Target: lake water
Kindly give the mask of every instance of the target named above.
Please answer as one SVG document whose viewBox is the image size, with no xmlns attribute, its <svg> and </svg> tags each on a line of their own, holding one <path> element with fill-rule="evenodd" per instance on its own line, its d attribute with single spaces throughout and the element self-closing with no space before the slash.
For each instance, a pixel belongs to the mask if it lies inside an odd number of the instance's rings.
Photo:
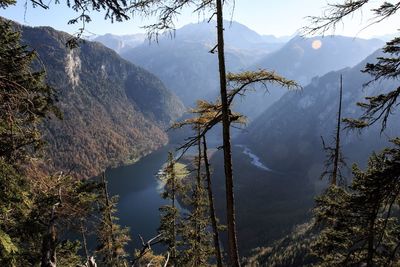
<svg viewBox="0 0 400 267">
<path fill-rule="evenodd" d="M 128 247 L 128 251 L 132 252 L 133 248 L 141 248 L 141 242 L 138 235 L 142 235 L 145 241 L 157 235 L 157 230 L 160 221 L 159 208 L 167 203 L 160 195 L 160 187 L 156 175 L 166 161 L 168 152 L 173 150 L 172 146 L 168 145 L 144 157 L 136 163 L 132 165 L 107 170 L 106 173 L 108 184 L 110 194 L 119 196 L 118 209 L 119 224 L 129 227 L 133 243 Z M 154 248 L 155 252 L 160 250 L 160 246 Z"/>
<path fill-rule="evenodd" d="M 141 248 L 141 242 L 138 236 L 140 234 L 146 240 L 156 236 L 160 221 L 159 208 L 168 203 L 160 197 L 161 186 L 157 179 L 156 175 L 166 161 L 167 157 L 168 151 L 174 151 L 174 146 L 168 145 L 160 149 L 141 159 L 136 163 L 132 165 L 107 170 L 106 173 L 110 194 L 119 196 L 118 209 L 119 224 L 130 228 L 130 234 L 133 242 L 128 246 L 128 251 L 132 252 L 134 248 Z M 248 158 L 249 166 L 264 171 L 270 171 L 270 169 L 262 163 L 256 155 L 252 154 L 248 147 L 240 146 L 234 150 Z M 156 252 L 160 252 L 164 249 L 160 244 L 153 248 Z"/>
</svg>

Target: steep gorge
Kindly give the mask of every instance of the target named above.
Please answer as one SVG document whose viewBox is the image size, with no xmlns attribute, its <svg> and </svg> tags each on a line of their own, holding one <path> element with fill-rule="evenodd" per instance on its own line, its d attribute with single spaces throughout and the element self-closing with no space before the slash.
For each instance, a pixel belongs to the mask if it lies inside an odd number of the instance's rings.
<svg viewBox="0 0 400 267">
<path fill-rule="evenodd" d="M 181 116 L 184 110 L 184 106 L 174 94 L 167 90 L 161 81 L 150 73 L 122 59 L 113 51 L 98 43 L 84 41 L 78 48 L 71 50 L 65 45 L 70 35 L 47 27 L 34 28 L 17 25 L 22 31 L 22 42 L 38 52 L 39 58 L 38 66 L 45 69 L 48 79 L 48 83 L 55 89 L 58 100 L 57 104 L 63 115 L 63 120 L 48 118 L 43 126 L 47 143 L 46 149 L 46 165 L 51 165 L 53 170 L 71 172 L 74 176 L 86 178 L 97 175 L 106 168 L 132 162 L 167 143 L 168 139 L 165 129 L 176 119 Z"/>
</svg>

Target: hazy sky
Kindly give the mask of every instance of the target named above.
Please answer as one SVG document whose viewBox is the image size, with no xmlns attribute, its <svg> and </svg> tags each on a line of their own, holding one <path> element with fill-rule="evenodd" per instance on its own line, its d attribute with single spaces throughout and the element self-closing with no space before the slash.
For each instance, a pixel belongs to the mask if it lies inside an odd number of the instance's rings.
<svg viewBox="0 0 400 267">
<path fill-rule="evenodd" d="M 272 34 L 278 36 L 291 35 L 295 33 L 298 29 L 307 24 L 305 17 L 310 16 L 320 15 L 324 7 L 330 2 L 340 2 L 340 0 L 237 0 L 232 16 L 232 6 L 226 8 L 225 13 L 226 19 L 232 19 L 245 25 L 261 34 Z M 0 10 L 0 15 L 27 25 L 36 26 L 47 25 L 73 34 L 80 26 L 78 25 L 67 25 L 67 21 L 77 14 L 62 4 L 54 4 L 54 0 L 44 0 L 44 2 L 50 1 L 50 10 L 44 10 L 40 8 L 33 8 L 28 4 L 26 11 L 24 7 L 25 1 L 17 0 L 18 2 L 16 6 L 4 10 Z M 400 23 L 400 16 L 397 15 L 393 18 L 377 25 L 372 26 L 360 32 L 369 22 L 371 15 L 369 11 L 370 5 L 360 13 L 350 19 L 346 20 L 344 26 L 337 29 L 335 33 L 349 36 L 368 37 L 387 34 L 396 32 Z M 100 13 L 96 13 L 92 15 L 93 21 L 87 25 L 88 33 L 101 34 L 109 33 L 120 34 L 127 34 L 141 32 L 145 32 L 141 27 L 150 21 L 145 21 L 138 17 L 123 23 L 116 23 L 112 24 L 108 21 L 103 20 L 104 14 Z M 189 10 L 183 11 L 176 24 L 178 28 L 188 23 L 202 21 L 204 17 L 200 17 Z M 382 1 L 370 1 L 377 3 Z"/>
</svg>

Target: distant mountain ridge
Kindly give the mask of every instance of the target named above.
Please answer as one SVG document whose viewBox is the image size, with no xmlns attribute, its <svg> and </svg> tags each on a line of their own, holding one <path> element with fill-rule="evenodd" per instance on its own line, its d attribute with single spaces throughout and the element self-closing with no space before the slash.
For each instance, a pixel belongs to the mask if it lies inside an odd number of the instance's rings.
<svg viewBox="0 0 400 267">
<path fill-rule="evenodd" d="M 249 68 L 253 70 L 260 69 L 272 70 L 286 78 L 294 80 L 303 86 L 309 84 L 314 77 L 323 75 L 331 71 L 335 71 L 347 67 L 351 67 L 357 64 L 370 54 L 384 45 L 383 41 L 376 39 L 363 39 L 340 36 L 333 36 L 305 38 L 296 36 L 278 50 L 265 56 Z M 247 115 L 252 119 L 254 119 L 273 103 L 281 97 L 286 91 L 281 88 L 270 86 L 268 95 L 263 88 L 254 93 L 249 93 L 244 101 L 236 106 L 237 110 Z M 252 105 L 246 105 L 247 102 Z"/>
<path fill-rule="evenodd" d="M 109 166 L 114 166 L 133 161 L 167 143 L 168 138 L 164 130 L 177 118 L 183 113 L 184 107 L 177 97 L 166 89 L 160 80 L 148 72 L 122 59 L 113 51 L 98 43 L 92 42 L 83 42 L 78 49 L 68 50 L 65 44 L 70 35 L 57 31 L 49 27 L 42 27 L 34 28 L 22 26 L 15 26 L 22 30 L 22 37 L 23 43 L 36 50 L 47 72 L 48 81 L 56 90 L 58 101 L 58 105 L 64 116 L 62 121 L 54 119 L 46 121 L 43 127 L 48 145 L 46 151 L 55 170 L 60 171 L 71 172 L 78 177 L 88 178 L 98 174 Z"/>
<path fill-rule="evenodd" d="M 174 36 L 160 36 L 158 43 L 145 43 L 121 54 L 126 59 L 154 73 L 177 95 L 178 95 L 187 106 L 193 106 L 196 100 L 213 97 L 218 90 L 218 67 L 216 54 L 209 53 L 214 47 L 216 43 L 216 35 L 214 22 L 208 23 L 204 22 L 196 24 L 190 24 L 176 30 Z M 262 36 L 251 30 L 245 26 L 235 22 L 226 22 L 225 33 L 227 67 L 229 71 L 239 71 L 255 61 L 259 57 L 266 55 L 266 54 L 279 48 L 284 43 L 276 43 L 270 44 L 264 41 Z"/>
<path fill-rule="evenodd" d="M 343 74 L 343 117 L 357 117 L 361 115 L 362 109 L 356 106 L 356 102 L 362 102 L 366 96 L 375 95 L 382 93 L 384 89 L 391 89 L 395 87 L 395 81 L 386 81 L 363 88 L 364 84 L 372 78 L 369 75 L 361 72 L 367 62 L 375 62 L 376 58 L 381 55 L 381 51 L 378 50 L 358 64 L 352 68 L 347 68 L 337 71 L 330 72 L 321 77 L 317 77 L 312 80 L 310 84 L 305 87 L 303 91 L 298 93 L 288 92 L 278 101 L 269 108 L 262 114 L 248 127 L 247 132 L 242 138 L 248 137 L 249 143 L 260 154 L 267 146 L 269 151 L 281 151 L 276 155 L 281 155 L 279 158 L 268 156 L 268 161 L 273 164 L 278 163 L 280 159 L 283 159 L 282 148 L 278 149 L 273 148 L 276 144 L 277 140 L 281 140 L 285 146 L 295 141 L 297 136 L 304 145 L 301 153 L 306 153 L 306 151 L 314 151 L 315 147 L 310 142 L 313 137 L 318 144 L 321 135 L 329 137 L 334 130 L 337 111 L 339 80 L 340 74 Z M 344 149 L 352 142 L 359 143 L 364 134 L 366 136 L 376 136 L 376 140 L 380 140 L 379 127 L 378 124 L 364 131 L 360 138 L 354 132 L 344 133 L 343 141 Z M 299 156 L 292 152 L 285 157 L 286 162 L 290 158 Z M 351 160 L 355 160 L 359 158 L 352 152 Z M 357 149 L 352 149 L 352 151 L 363 151 L 362 146 Z M 370 147 L 372 150 L 374 142 L 371 139 Z M 388 133 L 396 127 L 393 124 Z M 285 129 L 284 125 L 291 127 Z M 307 158 L 308 161 L 315 156 Z M 291 151 L 296 147 L 291 146 Z M 273 142 L 270 138 L 276 139 Z"/>
<path fill-rule="evenodd" d="M 94 41 L 102 43 L 104 45 L 120 54 L 121 53 L 128 50 L 133 48 L 143 43 L 146 39 L 146 34 L 141 33 L 128 35 L 117 35 L 108 33 L 108 34 L 96 36 L 93 38 L 89 38 L 90 41 Z"/>
<path fill-rule="evenodd" d="M 307 38 L 295 36 L 278 51 L 267 55 L 254 64 L 252 68 L 262 68 L 279 70 L 280 73 L 290 79 L 294 79 L 304 86 L 308 84 L 312 78 L 333 71 L 348 67 L 352 67 L 360 62 L 377 49 L 381 48 L 385 43 L 378 39 L 365 39 L 341 36 L 319 36 Z"/>
<path fill-rule="evenodd" d="M 263 40 L 269 43 L 286 43 L 296 35 L 287 36 L 283 36 L 277 37 L 274 35 L 262 35 Z"/>
<path fill-rule="evenodd" d="M 342 36 L 303 38 L 296 36 L 292 38 L 286 43 L 281 42 L 289 37 L 278 38 L 271 36 L 262 36 L 240 23 L 225 21 L 226 58 L 228 71 L 233 72 L 263 68 L 274 71 L 290 79 L 294 79 L 302 85 L 307 85 L 314 76 L 321 76 L 330 71 L 353 66 L 374 51 L 384 45 L 383 41 L 376 39 L 368 40 Z M 215 99 L 218 95 L 218 67 L 216 55 L 208 52 L 216 45 L 215 27 L 213 23 L 203 23 L 189 24 L 177 30 L 173 36 L 161 36 L 158 43 L 145 43 L 130 50 L 123 52 L 122 56 L 133 63 L 137 64 L 154 73 L 176 94 L 182 99 L 186 106 L 193 106 L 198 99 Z M 262 89 L 255 93 L 249 93 L 245 99 L 236 103 L 234 108 L 249 117 L 250 121 L 254 119 L 286 92 L 280 88 L 270 87 L 269 95 Z M 322 46 L 317 49 L 312 49 L 313 41 L 320 41 Z"/>
</svg>

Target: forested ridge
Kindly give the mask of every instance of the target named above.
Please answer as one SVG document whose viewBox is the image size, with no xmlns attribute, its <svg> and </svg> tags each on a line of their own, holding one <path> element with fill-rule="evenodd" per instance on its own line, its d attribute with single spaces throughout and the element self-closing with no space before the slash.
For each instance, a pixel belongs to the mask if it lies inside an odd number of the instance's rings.
<svg viewBox="0 0 400 267">
<path fill-rule="evenodd" d="M 183 112 L 184 108 L 178 98 L 168 91 L 160 81 L 150 73 L 131 64 L 122 59 L 114 52 L 99 44 L 86 41 L 74 50 L 70 50 L 64 45 L 71 36 L 48 27 L 33 28 L 14 25 L 22 32 L 22 42 L 37 52 L 40 62 L 39 66 L 46 70 L 47 82 L 55 89 L 57 98 L 56 104 L 63 115 L 62 120 L 48 119 L 42 126 L 44 139 L 47 143 L 45 151 L 50 161 L 41 166 L 49 164 L 53 170 L 62 170 L 66 172 L 72 172 L 76 177 L 85 178 L 90 178 L 99 174 L 107 167 L 134 162 L 142 156 L 162 146 L 169 141 L 165 131 Z"/>
</svg>

